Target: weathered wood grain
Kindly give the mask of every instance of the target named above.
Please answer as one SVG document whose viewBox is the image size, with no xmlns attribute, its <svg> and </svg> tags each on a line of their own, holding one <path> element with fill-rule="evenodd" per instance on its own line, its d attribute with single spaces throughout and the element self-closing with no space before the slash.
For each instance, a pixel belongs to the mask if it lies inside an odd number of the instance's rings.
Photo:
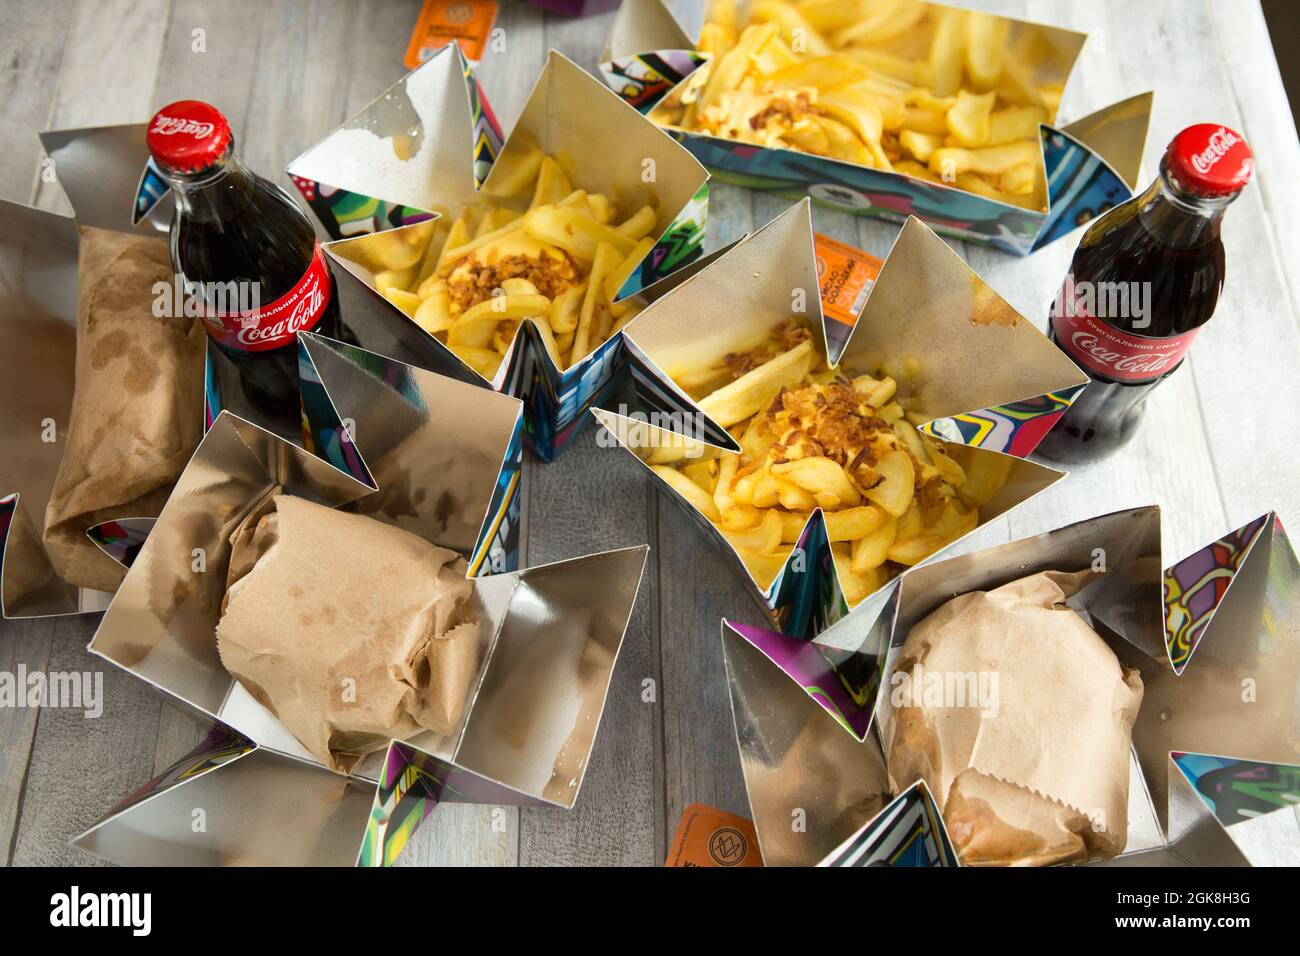
<svg viewBox="0 0 1300 956">
<path fill-rule="evenodd" d="M 37 8 L 30 6 L 7 9 L 3 15 L 3 57 L 0 61 L 0 88 L 6 92 L 0 103 L 0 141 L 6 145 L 0 156 L 0 196 L 28 201 L 34 189 L 38 161 L 43 156 L 36 132 L 47 127 L 65 48 L 67 30 L 75 9 L 75 0 L 58 0 Z"/>
<path fill-rule="evenodd" d="M 65 129 L 145 121 L 156 79 L 168 17 L 169 0 L 106 0 L 102 2 L 80 1 L 67 28 L 67 44 L 62 61 L 54 106 L 43 129 Z M 70 206 L 57 185 L 40 181 L 34 203 L 40 207 L 70 213 Z"/>
<path fill-rule="evenodd" d="M 60 0 L 38 12 L 30 8 L 7 10 L 3 18 L 5 45 L 0 54 L 0 87 L 9 94 L 0 101 L 0 141 L 6 145 L 0 156 L 0 198 L 29 203 L 34 196 L 40 160 L 44 157 L 36 134 L 48 121 L 55 99 L 67 28 L 76 7 L 72 0 Z M 9 863 L 27 777 L 27 768 L 39 713 L 38 709 L 0 709 L 0 862 Z M 57 623 L 50 620 L 0 623 L 0 670 L 15 674 L 19 664 L 37 670 L 45 669 Z"/>
<path fill-rule="evenodd" d="M 153 776 L 156 726 L 162 701 L 158 693 L 146 683 L 84 651 L 101 616 L 86 615 L 59 622 L 45 667 L 49 672 L 102 674 L 103 712 L 98 718 L 87 718 L 81 710 L 64 707 L 44 707 L 39 715 L 27 777 L 25 793 L 11 860 L 14 865 L 81 865 L 93 862 L 85 853 L 67 846 L 70 839 L 90 826 L 123 797 Z"/>
<path fill-rule="evenodd" d="M 7 865 L 10 861 L 26 790 L 29 764 L 40 712 L 39 707 L 9 707 L 0 709 L 0 862 Z M 20 666 L 30 671 L 47 671 L 52 638 L 59 625 L 53 619 L 8 623 L 0 633 L 0 671 L 17 676 Z M 42 799 L 38 791 L 36 798 Z"/>
<path fill-rule="evenodd" d="M 1174 559 L 1271 507 L 1299 528 L 1300 494 L 1287 424 L 1299 408 L 1300 286 L 1289 267 L 1300 240 L 1300 192 L 1293 179 L 1300 148 L 1259 7 L 1244 0 L 1121 0 L 1084 4 L 1065 0 L 980 0 L 968 6 L 1089 31 L 1090 39 L 1062 103 L 1064 122 L 1147 88 L 1157 92 L 1143 179 L 1149 182 L 1168 137 L 1190 121 L 1221 120 L 1243 132 L 1256 152 L 1260 177 L 1225 218 L 1229 276 L 1221 308 L 1184 367 L 1150 399 L 1146 423 L 1124 455 L 1085 469 L 961 545 L 965 552 L 1122 507 L 1155 502 L 1163 505 L 1166 557 Z M 625 452 L 602 447 L 590 428 L 555 465 L 526 462 L 523 497 L 528 518 L 526 563 L 535 564 L 626 544 L 651 543 L 652 552 L 582 793 L 575 812 L 443 806 L 415 837 L 402 865 L 610 863 L 659 865 L 685 805 L 700 801 L 747 813 L 722 667 L 718 629 L 721 616 L 761 620 L 738 569 L 715 554 L 675 503 L 655 492 Z M 58 187 L 37 181 L 39 129 L 143 121 L 158 104 L 186 96 L 214 98 L 231 117 L 248 164 L 279 181 L 284 164 L 403 74 L 402 57 L 418 0 L 344 0 L 336 3 L 182 0 L 44 3 L 38 17 L 16 2 L 0 0 L 0 134 L 0 195 L 67 211 Z M 105 716 L 91 722 L 65 710 L 0 710 L 0 860 L 16 863 L 88 863 L 65 842 L 123 795 L 193 745 L 202 723 L 149 688 L 83 652 L 95 619 L 9 623 L 0 632 L 0 667 L 105 671 Z M 611 17 L 570 20 L 506 2 L 497 21 L 504 47 L 488 49 L 478 75 L 498 117 L 509 131 L 551 47 L 594 70 Z M 950 243 L 999 293 L 1040 328 L 1078 237 L 1076 233 L 1025 259 L 961 242 Z M 790 201 L 714 183 L 707 246 L 712 249 L 764 224 Z M 816 208 L 816 229 L 883 257 L 898 233 L 892 224 Z M 1295 840 L 1296 822 L 1275 814 L 1261 841 Z M 688 28 L 698 25 L 704 0 L 678 0 L 673 7 Z"/>
</svg>

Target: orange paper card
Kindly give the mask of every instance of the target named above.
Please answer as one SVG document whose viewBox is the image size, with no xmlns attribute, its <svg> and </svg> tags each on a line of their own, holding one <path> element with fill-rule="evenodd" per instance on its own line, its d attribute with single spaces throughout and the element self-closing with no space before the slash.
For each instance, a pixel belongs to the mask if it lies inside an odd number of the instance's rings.
<svg viewBox="0 0 1300 956">
<path fill-rule="evenodd" d="M 669 867 L 761 867 L 762 863 L 755 830 L 750 820 L 698 803 L 686 807 L 665 864 Z"/>
<path fill-rule="evenodd" d="M 449 42 L 458 42 L 465 57 L 473 62 L 481 59 L 494 24 L 498 9 L 497 0 L 425 0 L 406 52 L 404 63 L 409 68 L 416 68 Z"/>
<path fill-rule="evenodd" d="M 824 235 L 813 233 L 823 310 L 826 316 L 850 327 L 854 325 L 870 290 L 882 267 L 883 261 L 862 251 Z"/>
</svg>

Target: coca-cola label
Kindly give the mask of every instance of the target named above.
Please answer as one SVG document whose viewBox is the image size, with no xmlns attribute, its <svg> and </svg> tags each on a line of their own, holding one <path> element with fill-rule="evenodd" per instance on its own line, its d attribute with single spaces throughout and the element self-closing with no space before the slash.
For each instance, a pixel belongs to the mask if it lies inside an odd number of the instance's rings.
<svg viewBox="0 0 1300 956">
<path fill-rule="evenodd" d="M 1208 174 L 1220 160 L 1227 155 L 1231 147 L 1242 141 L 1234 132 L 1220 126 L 1215 132 L 1211 134 L 1204 149 L 1191 155 L 1190 160 L 1193 167 L 1200 174 Z"/>
<path fill-rule="evenodd" d="M 309 265 L 301 278 L 287 293 L 269 305 L 248 311 L 218 313 L 210 310 L 204 317 L 211 337 L 221 344 L 233 349 L 250 352 L 269 351 L 293 343 L 298 332 L 310 331 L 316 327 L 330 302 L 332 287 L 323 251 L 317 242 Z"/>
<path fill-rule="evenodd" d="M 1067 277 L 1052 311 L 1051 318 L 1055 340 L 1075 362 L 1092 375 L 1113 381 L 1134 383 L 1154 380 L 1173 370 L 1182 360 L 1199 328 L 1172 337 L 1150 337 L 1116 328 L 1103 319 L 1092 314 L 1085 297 L 1080 294 L 1071 277 Z"/>
<path fill-rule="evenodd" d="M 154 118 L 153 125 L 149 132 L 156 135 L 169 136 L 181 134 L 190 136 L 196 139 L 203 139 L 214 133 L 215 125 L 210 122 L 200 122 L 186 118 L 169 116 L 159 113 Z"/>
</svg>

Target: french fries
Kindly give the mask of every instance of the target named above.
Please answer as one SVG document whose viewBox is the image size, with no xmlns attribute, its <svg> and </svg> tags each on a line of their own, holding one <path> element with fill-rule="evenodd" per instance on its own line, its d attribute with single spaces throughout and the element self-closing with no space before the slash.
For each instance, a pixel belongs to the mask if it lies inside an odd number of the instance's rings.
<svg viewBox="0 0 1300 956">
<path fill-rule="evenodd" d="M 775 326 L 764 342 L 747 352 L 729 355 L 714 368 L 673 377 L 697 399 L 699 407 L 735 435 L 742 451 L 700 461 L 669 454 L 651 466 L 659 477 L 715 526 L 734 548 L 761 588 L 770 586 L 815 509 L 822 509 L 841 588 L 851 606 L 903 571 L 976 527 L 980 510 L 1007 481 L 1012 459 L 994 455 L 973 457 L 965 466 L 953 458 L 942 443 L 918 431 L 899 402 L 897 375 L 909 380 L 919 371 L 911 360 L 851 380 L 827 368 L 807 328 L 794 318 Z"/>
<path fill-rule="evenodd" d="M 701 36 L 701 48 L 712 57 L 687 84 L 678 104 L 666 104 L 671 125 L 772 148 L 791 148 L 873 168 L 896 171 L 1026 208 L 1046 209 L 1046 185 L 1039 141 L 1039 123 L 1052 121 L 1061 89 L 1037 84 L 1011 36 L 1009 20 L 989 14 L 938 8 L 913 0 L 713 0 Z"/>
<path fill-rule="evenodd" d="M 561 372 L 589 354 L 641 310 L 638 301 L 616 301 L 616 294 L 654 245 L 657 214 L 649 205 L 629 210 L 622 218 L 610 197 L 576 189 L 556 159 L 539 152 L 513 170 L 509 193 L 531 198 L 527 207 L 476 203 L 449 223 L 375 235 L 371 252 L 376 290 L 485 378 L 494 379 L 521 323 L 531 320 L 552 360 Z"/>
</svg>

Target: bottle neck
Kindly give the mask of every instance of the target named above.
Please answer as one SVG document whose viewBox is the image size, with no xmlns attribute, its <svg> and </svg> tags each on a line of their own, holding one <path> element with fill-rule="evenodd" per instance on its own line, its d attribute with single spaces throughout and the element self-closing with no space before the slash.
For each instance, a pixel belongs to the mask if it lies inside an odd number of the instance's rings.
<svg viewBox="0 0 1300 956">
<path fill-rule="evenodd" d="M 1145 231 L 1154 239 L 1167 247 L 1187 249 L 1196 248 L 1219 240 L 1223 212 L 1239 193 L 1213 197 L 1195 195 L 1182 188 L 1170 174 L 1166 164 L 1162 162 L 1159 176 L 1138 199 L 1138 217 Z"/>
<path fill-rule="evenodd" d="M 233 149 L 227 149 L 224 155 L 212 165 L 198 172 L 188 173 L 164 168 L 172 189 L 177 210 L 195 221 L 217 222 L 227 218 L 250 201 L 255 193 L 254 176 L 234 154 Z"/>
</svg>

